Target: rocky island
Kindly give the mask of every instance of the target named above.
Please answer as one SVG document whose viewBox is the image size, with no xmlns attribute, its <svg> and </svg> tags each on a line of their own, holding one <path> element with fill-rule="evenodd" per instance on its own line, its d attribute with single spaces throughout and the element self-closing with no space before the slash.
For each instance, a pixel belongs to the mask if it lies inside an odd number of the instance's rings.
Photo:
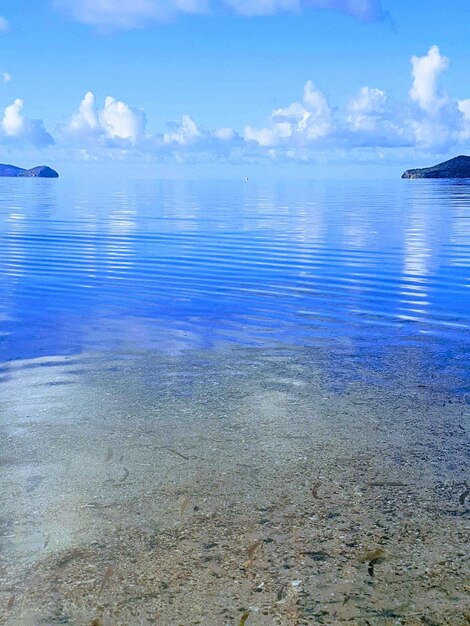
<svg viewBox="0 0 470 626">
<path fill-rule="evenodd" d="M 411 169 L 404 172 L 402 178 L 410 179 L 427 178 L 470 178 L 470 156 L 461 155 L 444 162 L 431 167 L 419 169 Z"/>
<path fill-rule="evenodd" d="M 59 177 L 59 174 L 54 170 L 44 165 L 35 167 L 30 169 L 24 169 L 16 166 L 5 164 L 0 164 L 0 177 L 32 177 L 55 178 Z"/>
</svg>

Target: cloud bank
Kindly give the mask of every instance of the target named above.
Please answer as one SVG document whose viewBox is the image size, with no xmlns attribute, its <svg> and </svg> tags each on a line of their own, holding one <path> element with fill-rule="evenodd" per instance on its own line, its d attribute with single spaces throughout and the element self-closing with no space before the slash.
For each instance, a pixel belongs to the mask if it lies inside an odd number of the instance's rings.
<svg viewBox="0 0 470 626">
<path fill-rule="evenodd" d="M 393 102 L 382 89 L 365 86 L 350 98 L 345 110 L 333 111 L 324 95 L 308 81 L 301 101 L 290 104 L 287 108 L 273 111 L 266 126 L 261 128 L 245 127 L 244 137 L 247 142 L 255 142 L 261 147 L 276 149 L 276 154 L 301 155 L 303 149 L 308 148 L 313 151 L 317 148 L 352 148 L 356 147 L 377 148 L 414 148 L 443 153 L 453 148 L 463 147 L 469 135 L 470 113 L 470 100 L 455 100 L 439 86 L 439 76 L 450 67 L 450 61 L 440 53 L 438 46 L 432 46 L 426 55 L 411 57 L 412 83 L 408 99 L 402 102 Z"/>
<path fill-rule="evenodd" d="M 380 0 L 131 0 L 61 0 L 54 0 L 55 7 L 76 21 L 106 29 L 126 29 L 143 28 L 154 23 L 172 19 L 180 15 L 212 13 L 223 11 L 229 11 L 242 16 L 254 16 L 271 15 L 281 12 L 299 13 L 306 10 L 333 10 L 350 16 L 364 22 L 379 20 L 384 14 Z"/>
<path fill-rule="evenodd" d="M 201 128 L 188 113 L 179 120 L 170 122 L 162 133 L 148 133 L 146 113 L 110 95 L 100 105 L 92 92 L 86 93 L 74 113 L 69 116 L 68 121 L 57 126 L 54 139 L 41 121 L 29 119 L 23 114 L 24 104 L 21 98 L 6 106 L 0 125 L 0 143 L 45 147 L 55 143 L 65 149 L 77 148 L 89 157 L 105 147 L 122 155 L 133 153 L 150 158 L 185 160 L 202 159 L 241 161 L 246 159 L 303 160 L 317 160 L 319 155 L 369 151 L 371 158 L 376 158 L 377 151 L 391 153 L 395 150 L 412 149 L 437 154 L 465 150 L 470 139 L 470 99 L 456 100 L 440 86 L 439 77 L 450 68 L 450 61 L 433 45 L 425 55 L 411 57 L 411 87 L 403 101 L 394 101 L 381 88 L 364 86 L 350 96 L 345 106 L 340 108 L 331 105 L 326 95 L 309 79 L 305 85 L 301 98 L 271 112 L 264 124 L 247 124 L 241 132 L 225 127 L 213 130 Z"/>
</svg>

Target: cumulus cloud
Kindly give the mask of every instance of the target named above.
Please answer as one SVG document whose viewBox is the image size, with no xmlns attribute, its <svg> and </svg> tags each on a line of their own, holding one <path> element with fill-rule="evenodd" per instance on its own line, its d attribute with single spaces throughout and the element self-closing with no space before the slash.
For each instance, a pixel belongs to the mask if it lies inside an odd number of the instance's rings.
<svg viewBox="0 0 470 626">
<path fill-rule="evenodd" d="M 0 15 L 0 32 L 5 32 L 9 30 L 10 29 L 10 25 L 7 19 L 4 17 Z"/>
<path fill-rule="evenodd" d="M 23 113 L 24 103 L 22 99 L 16 99 L 13 103 L 5 108 L 3 118 L 0 123 L 0 141 L 4 143 L 8 142 L 29 143 L 39 147 L 44 147 L 53 144 L 54 140 L 51 135 L 47 132 L 42 121 L 27 118 Z"/>
<path fill-rule="evenodd" d="M 113 28 L 124 29 L 141 28 L 156 22 L 171 19 L 180 14 L 194 14 L 207 13 L 224 8 L 231 9 L 234 13 L 245 16 L 270 15 L 280 12 L 298 12 L 311 9 L 326 9 L 340 12 L 362 21 L 372 21 L 383 17 L 382 0 L 131 0 L 62 0 L 54 0 L 55 6 L 75 20 L 101 28 Z"/>
<path fill-rule="evenodd" d="M 91 92 L 87 92 L 82 100 L 76 113 L 72 114 L 69 124 L 68 129 L 72 134 L 83 135 L 90 137 L 97 134 L 99 127 L 97 114 L 95 110 L 95 95 Z"/>
<path fill-rule="evenodd" d="M 127 104 L 112 97 L 106 97 L 104 106 L 99 115 L 100 126 L 104 129 L 106 136 L 112 139 L 120 139 L 127 140 L 134 144 L 144 135 L 146 120 L 145 113 L 130 108 Z"/>
<path fill-rule="evenodd" d="M 233 129 L 226 127 L 212 131 L 200 128 L 189 115 L 183 115 L 181 120 L 167 124 L 169 130 L 161 136 L 154 136 L 150 142 L 155 150 L 169 157 L 175 157 L 179 162 L 192 158 L 208 160 L 227 160 L 233 152 L 244 146 L 244 141 Z"/>
<path fill-rule="evenodd" d="M 264 147 L 271 147 L 284 144 L 303 145 L 319 138 L 324 137 L 331 133 L 333 129 L 333 120 L 331 110 L 324 94 L 316 89 L 310 80 L 305 85 L 302 102 L 294 102 L 287 107 L 278 109 L 272 112 L 270 126 L 259 129 L 247 126 L 244 131 L 244 137 L 246 141 L 253 141 Z"/>
<path fill-rule="evenodd" d="M 115 143 L 122 146 L 122 143 L 136 144 L 145 136 L 146 117 L 143 111 L 132 108 L 124 102 L 110 96 L 106 97 L 103 107 L 98 111 L 95 101 L 95 95 L 91 92 L 87 92 L 81 102 L 77 111 L 72 115 L 68 124 L 63 130 L 64 134 L 80 142 Z"/>
<path fill-rule="evenodd" d="M 376 88 L 362 87 L 357 95 L 350 99 L 348 106 L 348 115 L 347 120 L 353 130 L 371 132 L 375 131 L 380 120 L 386 116 L 387 110 L 387 97 L 384 91 Z"/>
<path fill-rule="evenodd" d="M 11 81 L 12 80 L 12 76 L 7 72 L 3 72 L 2 77 L 3 83 L 7 83 Z"/>
<path fill-rule="evenodd" d="M 354 146 L 397 147 L 409 146 L 413 145 L 413 135 L 408 118 L 408 111 L 406 106 L 391 102 L 386 93 L 382 90 L 376 88 L 362 87 L 357 94 L 350 99 L 346 108 L 345 126 L 342 130 L 343 142 Z"/>
<path fill-rule="evenodd" d="M 435 45 L 429 49 L 427 54 L 421 57 L 415 56 L 411 57 L 413 82 L 409 93 L 410 99 L 416 106 L 418 110 L 413 112 L 410 124 L 413 129 L 416 144 L 425 148 L 433 148 L 443 151 L 447 150 L 462 138 L 465 125 L 465 104 L 463 111 L 460 107 L 459 103 L 451 98 L 449 94 L 443 90 L 439 84 L 440 75 L 450 67 L 450 60 L 441 54 L 439 48 Z"/>
<path fill-rule="evenodd" d="M 11 105 L 7 106 L 4 112 L 4 116 L 2 122 L 2 127 L 4 132 L 7 136 L 14 137 L 19 135 L 24 131 L 25 125 L 25 119 L 22 115 L 22 110 L 24 103 L 21 99 L 16 99 Z"/>
<path fill-rule="evenodd" d="M 411 59 L 412 67 L 413 83 L 409 94 L 411 99 L 416 102 L 425 111 L 430 112 L 434 112 L 448 101 L 447 94 L 439 92 L 438 85 L 438 81 L 439 75 L 447 69 L 450 63 L 449 59 L 441 55 L 438 47 L 435 45 L 431 47 L 426 55 L 421 57 L 413 56 Z"/>
<path fill-rule="evenodd" d="M 188 115 L 183 115 L 180 123 L 169 123 L 169 131 L 163 135 L 163 143 L 168 144 L 175 143 L 181 146 L 187 146 L 193 143 L 202 135 L 193 119 Z"/>
</svg>

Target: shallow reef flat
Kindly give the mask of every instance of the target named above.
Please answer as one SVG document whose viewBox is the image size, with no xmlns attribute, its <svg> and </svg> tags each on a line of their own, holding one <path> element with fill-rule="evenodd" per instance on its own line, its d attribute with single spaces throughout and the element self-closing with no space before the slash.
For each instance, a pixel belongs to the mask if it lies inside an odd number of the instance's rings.
<svg viewBox="0 0 470 626">
<path fill-rule="evenodd" d="M 15 626 L 68 624 L 93 626 L 176 625 L 242 626 L 322 624 L 463 626 L 470 622 L 468 547 L 469 496 L 466 457 L 468 441 L 468 406 L 464 394 L 450 394 L 439 378 L 423 376 L 412 353 L 405 355 L 395 373 L 342 377 L 342 367 L 326 372 L 312 350 L 287 346 L 275 348 L 232 348 L 175 355 L 148 353 L 116 358 L 99 354 L 11 363 L 3 367 L 1 446 L 2 485 L 1 500 L 0 624 Z"/>
</svg>

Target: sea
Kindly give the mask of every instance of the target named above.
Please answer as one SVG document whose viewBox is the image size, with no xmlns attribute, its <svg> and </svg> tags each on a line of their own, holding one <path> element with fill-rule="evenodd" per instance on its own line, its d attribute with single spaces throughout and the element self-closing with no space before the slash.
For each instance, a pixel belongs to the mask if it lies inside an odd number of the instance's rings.
<svg viewBox="0 0 470 626">
<path fill-rule="evenodd" d="M 470 180 L 193 181 L 63 179 L 0 179 L 0 603 L 4 603 L 0 624 L 203 624 L 226 626 L 274 624 L 464 624 L 468 616 L 468 569 L 463 548 L 468 527 L 468 445 L 470 392 Z"/>
</svg>

